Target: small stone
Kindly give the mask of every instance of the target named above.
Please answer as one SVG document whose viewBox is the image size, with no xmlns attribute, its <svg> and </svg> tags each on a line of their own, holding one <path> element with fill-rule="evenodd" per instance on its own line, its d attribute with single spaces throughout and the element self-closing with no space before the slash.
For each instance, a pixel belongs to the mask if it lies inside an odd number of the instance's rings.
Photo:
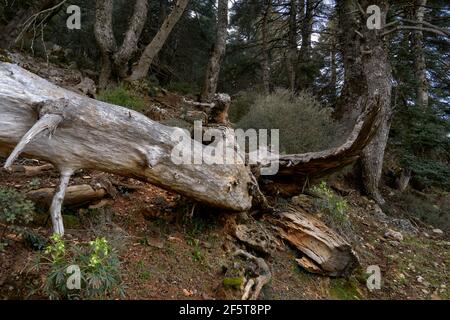
<svg viewBox="0 0 450 320">
<path fill-rule="evenodd" d="M 390 239 L 398 241 L 403 241 L 403 235 L 399 232 L 389 229 L 388 230 L 385 234 L 384 237 Z"/>
<path fill-rule="evenodd" d="M 383 212 L 379 205 L 375 205 L 373 212 L 374 217 L 381 221 L 386 221 L 388 219 L 387 215 Z"/>
<path fill-rule="evenodd" d="M 419 283 L 423 283 L 424 282 L 424 278 L 422 276 L 418 276 L 417 279 L 417 280 Z"/>
<path fill-rule="evenodd" d="M 434 233 L 440 235 L 442 235 L 444 232 L 440 229 L 436 229 L 438 228 L 432 230 L 433 232 Z"/>
<path fill-rule="evenodd" d="M 430 236 L 428 233 L 424 232 L 423 231 L 423 235 L 427 238 L 431 237 Z"/>
</svg>

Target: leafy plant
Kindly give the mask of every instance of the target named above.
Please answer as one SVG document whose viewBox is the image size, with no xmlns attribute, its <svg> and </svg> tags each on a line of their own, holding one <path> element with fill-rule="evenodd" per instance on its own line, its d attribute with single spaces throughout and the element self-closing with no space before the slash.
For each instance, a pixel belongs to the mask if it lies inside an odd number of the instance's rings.
<svg viewBox="0 0 450 320">
<path fill-rule="evenodd" d="M 103 91 L 98 95 L 98 99 L 105 102 L 117 105 L 131 109 L 136 111 L 140 111 L 144 108 L 145 104 L 144 100 L 138 95 L 132 91 L 128 89 L 123 85 L 119 85 L 119 86 L 113 89 L 108 89 Z"/>
<path fill-rule="evenodd" d="M 7 244 L 4 237 L 8 229 L 13 226 L 16 231 L 20 232 L 22 229 L 17 225 L 27 224 L 33 220 L 34 206 L 32 202 L 28 200 L 21 194 L 14 189 L 8 188 L 0 187 L 0 221 L 4 226 L 2 231 L 0 235 L 0 250 L 3 250 Z"/>
<path fill-rule="evenodd" d="M 351 225 L 347 215 L 348 205 L 347 201 L 333 192 L 323 180 L 318 186 L 314 186 L 311 190 L 313 193 L 317 194 L 318 198 L 314 201 L 317 208 L 325 214 L 325 222 L 338 231 L 347 236 L 351 230 Z"/>
<path fill-rule="evenodd" d="M 45 250 L 43 254 L 39 255 L 35 268 L 39 270 L 46 269 L 46 276 L 42 289 L 43 293 L 51 299 L 70 299 L 74 298 L 93 299 L 102 299 L 116 295 L 123 296 L 124 292 L 121 280 L 120 267 L 120 263 L 115 249 L 111 248 L 109 244 L 105 238 L 98 238 L 87 243 L 66 243 L 59 235 L 55 234 L 51 237 L 51 243 Z M 67 272 L 69 266 L 78 266 L 81 273 L 81 286 L 79 290 L 70 290 L 67 285 L 67 281 L 69 274 Z"/>
</svg>

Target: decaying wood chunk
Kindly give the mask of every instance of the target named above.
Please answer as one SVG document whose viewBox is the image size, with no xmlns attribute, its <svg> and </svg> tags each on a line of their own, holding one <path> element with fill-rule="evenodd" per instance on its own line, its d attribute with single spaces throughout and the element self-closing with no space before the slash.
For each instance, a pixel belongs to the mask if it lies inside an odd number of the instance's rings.
<svg viewBox="0 0 450 320">
<path fill-rule="evenodd" d="M 22 173 L 26 175 L 24 176 L 31 177 L 32 177 L 40 175 L 46 173 L 54 169 L 54 166 L 50 164 L 44 164 L 46 165 L 36 166 L 30 166 L 16 165 L 11 167 L 11 171 L 15 173 Z"/>
<path fill-rule="evenodd" d="M 103 199 L 107 194 L 106 190 L 102 188 L 96 190 L 89 185 L 78 185 L 74 186 L 70 186 L 67 188 L 63 204 L 69 206 L 87 204 Z M 55 193 L 55 188 L 45 188 L 31 191 L 25 195 L 30 200 L 41 206 L 49 208 L 51 204 L 53 197 Z"/>
<path fill-rule="evenodd" d="M 346 276 L 350 274 L 359 263 L 356 253 L 352 250 L 351 245 L 322 222 L 311 215 L 298 211 L 293 211 L 279 213 L 278 217 L 270 220 L 276 225 L 280 236 L 304 254 L 308 259 L 300 259 L 299 263 L 303 264 L 308 271 L 312 271 L 330 276 Z"/>
<path fill-rule="evenodd" d="M 265 255 L 269 255 L 273 253 L 276 249 L 277 245 L 273 236 L 263 227 L 259 227 L 259 229 L 257 225 L 245 225 L 241 224 L 236 226 L 235 231 L 235 235 L 238 240 L 244 244 L 250 249 L 254 250 Z"/>
</svg>

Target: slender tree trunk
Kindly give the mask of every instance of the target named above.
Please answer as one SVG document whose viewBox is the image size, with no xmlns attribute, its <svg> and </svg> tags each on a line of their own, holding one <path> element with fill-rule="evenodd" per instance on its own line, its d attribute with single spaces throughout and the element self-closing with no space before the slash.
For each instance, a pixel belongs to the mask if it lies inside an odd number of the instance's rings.
<svg viewBox="0 0 450 320">
<path fill-rule="evenodd" d="M 296 75 L 295 65 L 298 57 L 297 40 L 298 40 L 297 33 L 298 29 L 297 22 L 297 15 L 298 11 L 297 2 L 299 0 L 291 0 L 290 16 L 289 29 L 289 46 L 287 60 L 287 65 L 290 91 L 295 93 Z"/>
<path fill-rule="evenodd" d="M 131 76 L 127 79 L 130 81 L 138 80 L 143 78 L 147 75 L 152 63 L 154 59 L 162 48 L 170 34 L 172 30 L 181 17 L 187 6 L 189 0 L 178 0 L 174 6 L 171 12 L 167 17 L 156 35 L 150 43 L 145 49 L 137 65 L 134 67 Z"/>
<path fill-rule="evenodd" d="M 105 89 L 111 81 L 113 68 L 112 57 L 117 49 L 117 45 L 113 30 L 113 0 L 97 0 L 96 5 L 96 19 L 94 29 L 95 37 L 100 50 L 102 58 L 99 79 L 99 89 Z"/>
<path fill-rule="evenodd" d="M 336 59 L 337 51 L 337 47 L 335 35 L 333 33 L 331 41 L 330 60 L 330 74 L 329 91 L 330 99 L 334 102 L 336 97 L 337 79 L 337 63 Z"/>
<path fill-rule="evenodd" d="M 428 102 L 429 98 L 428 91 L 428 81 L 426 75 L 426 65 L 423 42 L 423 33 L 421 30 L 413 31 L 412 38 L 412 47 L 414 59 L 415 71 L 415 75 L 417 83 L 417 91 L 416 104 L 424 108 L 428 108 Z M 426 8 L 427 0 L 415 0 L 415 10 L 414 18 L 416 21 L 423 22 Z M 419 24 L 418 27 L 423 26 Z"/>
<path fill-rule="evenodd" d="M 128 71 L 128 63 L 138 48 L 138 42 L 139 40 L 147 19 L 148 7 L 148 0 L 136 0 L 133 16 L 131 18 L 128 29 L 121 47 L 113 56 L 114 64 L 114 68 L 118 74 L 120 78 L 126 78 Z"/>
<path fill-rule="evenodd" d="M 201 96 L 201 100 L 204 102 L 211 102 L 216 92 L 217 88 L 221 64 L 226 48 L 227 31 L 228 23 L 228 0 L 218 0 L 217 23 L 217 32 L 216 41 L 207 67 L 204 85 Z"/>
<path fill-rule="evenodd" d="M 302 0 L 302 4 L 300 7 L 302 25 L 301 26 L 301 46 L 298 58 L 299 69 L 297 78 L 298 82 L 297 86 L 299 90 L 308 88 L 311 84 L 311 80 L 308 74 L 308 66 L 311 59 L 310 55 L 311 47 L 311 42 L 312 30 L 313 22 L 314 0 Z"/>
<path fill-rule="evenodd" d="M 167 16 L 168 2 L 168 0 L 160 0 L 159 3 L 159 11 L 158 24 L 161 25 L 162 25 Z"/>
<path fill-rule="evenodd" d="M 262 28 L 262 59 L 261 63 L 262 69 L 262 77 L 265 94 L 269 94 L 271 90 L 270 83 L 270 77 L 271 69 L 270 65 L 269 42 L 269 22 L 272 6 L 271 0 L 265 0 L 265 4 L 263 13 Z"/>
</svg>

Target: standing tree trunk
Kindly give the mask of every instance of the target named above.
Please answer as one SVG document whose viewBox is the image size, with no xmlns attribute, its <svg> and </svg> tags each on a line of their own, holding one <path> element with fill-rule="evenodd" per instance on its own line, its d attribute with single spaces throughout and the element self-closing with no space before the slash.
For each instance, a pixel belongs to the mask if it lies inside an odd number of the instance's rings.
<svg viewBox="0 0 450 320">
<path fill-rule="evenodd" d="M 368 30 L 365 24 L 365 17 L 361 18 L 348 12 L 360 12 L 353 0 L 346 0 L 338 5 L 341 46 L 344 59 L 345 77 L 345 82 L 343 90 L 336 107 L 336 118 L 344 119 L 348 127 L 352 126 L 355 118 L 361 113 L 366 101 L 373 99 L 378 99 L 381 109 L 381 123 L 372 141 L 365 149 L 361 158 L 363 173 L 363 183 L 367 193 L 379 203 L 385 203 L 379 191 L 378 186 L 381 178 L 384 155 L 390 128 L 392 114 L 391 101 L 392 79 L 392 72 L 388 57 L 387 49 L 383 40 L 377 30 Z M 388 8 L 387 0 L 372 1 L 362 1 L 361 5 L 364 10 L 369 4 L 377 4 L 383 12 L 384 25 Z M 351 32 L 348 30 L 356 30 Z"/>
<path fill-rule="evenodd" d="M 424 108 L 428 108 L 428 102 L 429 98 L 428 91 L 428 81 L 426 75 L 426 64 L 423 45 L 423 31 L 418 30 L 413 32 L 412 37 L 412 47 L 414 59 L 415 71 L 415 76 L 417 83 L 417 91 L 416 104 Z M 414 17 L 415 20 L 421 23 L 424 21 L 425 10 L 426 3 L 427 5 L 427 0 L 415 0 Z M 417 27 L 422 27 L 422 24 L 418 24 Z"/>
<path fill-rule="evenodd" d="M 125 35 L 125 37 L 121 47 L 113 56 L 114 68 L 120 78 L 124 78 L 129 74 L 127 74 L 129 69 L 128 65 L 129 61 L 138 48 L 138 42 L 139 40 L 147 19 L 148 9 L 148 0 L 136 0 L 134 12 L 129 24 L 129 27 Z"/>
<path fill-rule="evenodd" d="M 119 49 L 114 35 L 113 26 L 113 0 L 97 0 L 96 7 L 96 20 L 94 29 L 96 39 L 102 55 L 102 64 L 99 79 L 99 85 L 100 89 L 105 89 L 112 81 L 113 75 L 119 78 L 126 78 L 128 71 L 128 63 L 137 49 L 137 45 L 147 18 L 148 8 L 148 0 L 136 0 L 133 14 L 130 20 L 128 29 L 123 42 Z"/>
<path fill-rule="evenodd" d="M 270 64 L 269 41 L 269 22 L 272 6 L 272 0 L 265 0 L 265 5 L 263 10 L 262 27 L 262 59 L 261 63 L 262 69 L 262 77 L 265 94 L 269 94 L 271 90 L 270 85 L 270 77 L 271 69 Z"/>
<path fill-rule="evenodd" d="M 105 89 L 111 81 L 112 75 L 112 56 L 117 49 L 117 45 L 113 30 L 113 0 L 97 0 L 96 5 L 96 19 L 94 28 L 95 38 L 100 49 L 102 58 L 99 79 L 99 89 Z"/>
<path fill-rule="evenodd" d="M 297 10 L 298 12 L 297 3 L 298 0 L 291 0 L 290 14 L 289 29 L 289 46 L 287 60 L 287 65 L 290 91 L 295 93 L 296 74 L 295 69 L 295 65 L 298 57 L 297 42 Z"/>
<path fill-rule="evenodd" d="M 308 88 L 311 84 L 312 79 L 308 74 L 308 66 L 311 59 L 310 55 L 311 47 L 311 41 L 313 22 L 314 0 L 302 0 L 302 3 L 300 7 L 300 16 L 302 22 L 301 29 L 301 46 L 298 58 L 299 69 L 298 72 L 298 81 L 297 86 L 299 90 Z"/>
<path fill-rule="evenodd" d="M 216 92 L 217 88 L 222 59 L 226 49 L 226 45 L 228 21 L 228 0 L 218 0 L 217 23 L 217 32 L 216 41 L 207 67 L 204 85 L 202 90 L 201 99 L 204 102 L 211 102 Z"/>
<path fill-rule="evenodd" d="M 190 0 L 178 0 L 174 6 L 171 12 L 166 18 L 163 24 L 156 35 L 150 43 L 145 49 L 137 65 L 133 69 L 132 73 L 128 79 L 130 81 L 142 79 L 147 75 L 152 63 L 154 59 L 162 48 L 174 27 L 181 17 L 185 10 Z"/>
</svg>

